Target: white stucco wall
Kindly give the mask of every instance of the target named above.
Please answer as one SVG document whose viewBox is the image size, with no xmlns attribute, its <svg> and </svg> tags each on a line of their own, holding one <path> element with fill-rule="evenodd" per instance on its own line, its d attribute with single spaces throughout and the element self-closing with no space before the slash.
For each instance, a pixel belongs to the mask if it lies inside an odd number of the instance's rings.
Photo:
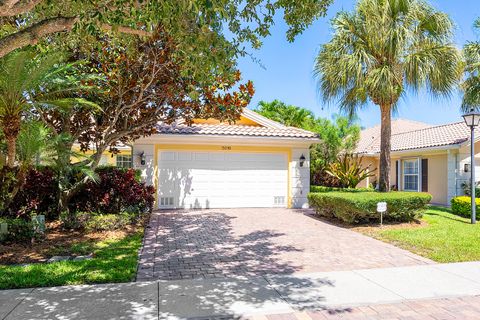
<svg viewBox="0 0 480 320">
<path fill-rule="evenodd" d="M 470 183 L 470 176 L 471 172 L 465 172 L 464 168 L 465 164 L 471 164 L 470 153 L 470 146 L 468 143 L 458 150 L 459 151 L 455 154 L 456 158 L 456 163 L 455 188 L 455 195 L 464 195 L 462 184 L 465 182 Z M 475 142 L 475 153 L 476 151 L 475 160 L 475 178 L 476 182 L 480 182 L 480 142 Z"/>
<path fill-rule="evenodd" d="M 133 147 L 133 167 L 142 171 L 142 179 L 149 185 L 154 185 L 154 177 L 155 173 L 154 154 L 155 147 L 153 144 L 149 145 L 145 144 L 135 144 Z M 145 158 L 145 165 L 141 165 L 140 156 L 142 152 L 144 152 Z"/>
<path fill-rule="evenodd" d="M 290 176 L 292 202 L 291 204 L 292 208 L 308 208 L 308 202 L 307 195 L 310 189 L 310 153 L 308 147 L 303 149 L 292 149 L 292 158 L 290 163 L 290 167 L 291 177 Z M 300 168 L 299 160 L 302 155 L 306 158 L 304 165 Z"/>
</svg>

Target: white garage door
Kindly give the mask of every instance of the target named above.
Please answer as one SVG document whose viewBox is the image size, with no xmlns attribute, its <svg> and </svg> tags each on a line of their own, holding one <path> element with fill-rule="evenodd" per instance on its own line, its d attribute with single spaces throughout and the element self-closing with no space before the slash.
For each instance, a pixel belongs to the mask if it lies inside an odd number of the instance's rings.
<svg viewBox="0 0 480 320">
<path fill-rule="evenodd" d="M 287 197 L 288 163 L 286 154 L 274 153 L 252 153 L 160 151 L 158 157 L 159 183 L 159 208 L 184 208 L 188 209 L 203 208 L 267 207 L 285 207 L 287 203 Z"/>
</svg>

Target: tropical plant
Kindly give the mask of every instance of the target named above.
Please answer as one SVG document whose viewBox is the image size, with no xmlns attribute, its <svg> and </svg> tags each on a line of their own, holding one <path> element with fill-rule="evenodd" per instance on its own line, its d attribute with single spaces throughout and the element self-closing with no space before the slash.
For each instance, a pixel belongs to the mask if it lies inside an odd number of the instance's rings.
<svg viewBox="0 0 480 320">
<path fill-rule="evenodd" d="M 466 78 L 461 86 L 464 91 L 464 95 L 462 105 L 462 111 L 467 112 L 471 111 L 473 109 L 478 109 L 480 106 L 480 41 L 473 41 L 467 43 L 464 47 L 463 51 L 465 60 L 465 68 Z M 474 27 L 478 30 L 480 30 L 480 19 L 477 19 L 474 24 Z"/>
<path fill-rule="evenodd" d="M 54 153 L 53 145 L 49 137 L 49 130 L 42 123 L 35 121 L 29 121 L 23 123 L 16 142 L 17 156 L 19 165 L 15 168 L 9 167 L 5 167 L 0 174 L 3 185 L 2 190 L 3 194 L 0 201 L 0 212 L 8 209 L 11 203 L 24 184 L 29 170 L 33 165 L 50 160 Z"/>
<path fill-rule="evenodd" d="M 312 179 L 313 183 L 318 185 L 337 186 L 338 182 L 325 172 L 331 162 L 336 162 L 339 154 L 344 153 L 352 153 L 359 139 L 360 127 L 356 122 L 345 117 L 338 116 L 334 116 L 333 121 L 327 119 L 317 118 L 314 126 L 310 130 L 318 133 L 321 141 L 311 147 L 311 165 Z"/>
<path fill-rule="evenodd" d="M 344 188 L 354 188 L 362 181 L 369 177 L 375 176 L 373 172 L 377 169 L 371 169 L 372 165 L 371 163 L 367 165 L 363 165 L 363 157 L 360 157 L 356 154 L 346 153 L 338 157 L 337 161 L 331 163 L 326 171 L 328 174 L 336 178 L 340 182 L 340 186 Z"/>
<path fill-rule="evenodd" d="M 0 125 L 7 147 L 7 166 L 12 167 L 15 165 L 17 140 L 21 127 L 21 121 L 23 114 L 30 106 L 32 95 L 46 84 L 51 75 L 53 70 L 59 61 L 59 57 L 52 55 L 43 59 L 35 59 L 33 52 L 25 51 L 21 51 L 12 53 L 0 60 Z"/>
<path fill-rule="evenodd" d="M 342 152 L 352 152 L 359 140 L 360 128 L 355 119 L 334 115 L 332 120 L 318 117 L 317 119 L 311 110 L 291 105 L 288 105 L 278 100 L 270 102 L 261 101 L 255 111 L 268 118 L 286 125 L 292 126 L 318 133 L 320 141 L 311 147 L 310 163 L 311 181 L 314 184 L 334 187 L 339 186 L 338 180 L 325 172 L 330 163 L 336 160 L 338 155 Z"/>
<path fill-rule="evenodd" d="M 260 101 L 255 111 L 260 114 L 268 118 L 283 124 L 287 126 L 291 126 L 306 129 L 312 126 L 315 118 L 313 112 L 307 109 L 299 107 L 292 105 L 288 105 L 278 100 L 273 100 L 272 102 Z"/>
<path fill-rule="evenodd" d="M 55 154 L 55 146 L 51 139 L 51 131 L 42 122 L 36 121 L 29 121 L 23 123 L 22 127 L 17 140 L 17 158 L 21 165 L 25 167 L 30 167 L 34 165 L 38 166 L 41 164 L 51 164 Z"/>
<path fill-rule="evenodd" d="M 329 43 L 323 45 L 316 59 L 314 67 L 320 93 L 325 101 L 338 101 L 341 110 L 349 115 L 354 115 L 360 107 L 370 102 L 379 106 L 381 113 L 381 143 L 379 185 L 380 192 L 390 190 L 391 113 L 398 107 L 399 98 L 409 90 L 417 91 L 425 86 L 432 96 L 448 96 L 456 86 L 460 76 L 460 55 L 452 41 L 453 23 L 447 15 L 434 9 L 430 4 L 422 0 L 359 0 L 354 12 L 341 12 L 331 21 L 335 32 Z"/>
</svg>

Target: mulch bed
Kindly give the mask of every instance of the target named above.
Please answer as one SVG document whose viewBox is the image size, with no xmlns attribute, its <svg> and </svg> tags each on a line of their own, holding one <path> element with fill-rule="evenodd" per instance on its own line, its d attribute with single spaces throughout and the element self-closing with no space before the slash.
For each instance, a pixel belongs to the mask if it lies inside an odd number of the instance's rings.
<svg viewBox="0 0 480 320">
<path fill-rule="evenodd" d="M 44 239 L 35 241 L 34 243 L 12 243 L 0 244 L 0 265 L 17 264 L 23 264 L 39 262 L 44 262 L 53 256 L 59 255 L 64 256 L 71 255 L 71 247 L 76 244 L 83 243 L 89 243 L 93 244 L 100 241 L 112 238 L 122 238 L 137 231 L 139 227 L 133 226 L 129 226 L 124 230 L 101 232 L 95 232 L 87 233 L 80 231 L 62 229 L 60 222 L 56 221 L 47 223 L 47 232 Z"/>
</svg>

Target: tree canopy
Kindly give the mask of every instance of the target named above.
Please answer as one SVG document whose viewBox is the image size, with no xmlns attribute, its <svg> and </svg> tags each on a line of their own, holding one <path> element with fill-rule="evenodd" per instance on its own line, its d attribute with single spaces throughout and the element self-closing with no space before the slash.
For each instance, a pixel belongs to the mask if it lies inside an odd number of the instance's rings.
<svg viewBox="0 0 480 320">
<path fill-rule="evenodd" d="M 343 152 L 352 152 L 356 146 L 359 139 L 360 131 L 360 127 L 355 119 L 334 115 L 333 120 L 328 119 L 315 116 L 313 112 L 305 108 L 287 104 L 279 100 L 275 100 L 271 102 L 260 101 L 255 111 L 268 118 L 288 126 L 292 126 L 318 133 L 320 140 L 321 141 L 311 147 L 311 180 L 313 184 L 324 185 L 335 184 L 331 177 L 327 175 L 326 171 L 330 164 L 337 160 L 338 155 Z"/>
<path fill-rule="evenodd" d="M 466 78 L 462 84 L 462 88 L 464 91 L 464 95 L 462 105 L 462 111 L 467 112 L 472 109 L 478 109 L 480 106 L 480 41 L 472 41 L 467 43 L 464 47 L 465 66 Z M 474 24 L 474 27 L 478 30 L 480 30 L 480 19 L 477 19 Z"/>
<path fill-rule="evenodd" d="M 60 46 L 72 48 L 82 48 L 86 51 L 99 50 L 105 33 L 116 35 L 124 41 L 138 36 L 143 37 L 151 36 L 156 27 L 160 25 L 174 38 L 178 46 L 176 53 L 183 57 L 184 71 L 197 78 L 208 77 L 212 72 L 216 75 L 229 73 L 237 57 L 246 53 L 248 47 L 259 48 L 264 37 L 268 36 L 276 14 L 283 14 L 283 18 L 288 26 L 287 39 L 291 41 L 317 18 L 324 16 L 328 7 L 332 0 L 268 0 L 264 1 L 252 0 L 171 0 L 165 1 L 133 0 L 0 0 L 0 58 L 13 50 L 29 45 L 41 44 L 47 46 Z"/>
<path fill-rule="evenodd" d="M 353 12 L 340 12 L 332 21 L 334 32 L 332 39 L 322 46 L 315 62 L 315 73 L 318 80 L 318 89 L 325 101 L 338 103 L 340 109 L 350 116 L 354 114 L 369 101 L 379 106 L 381 111 L 381 143 L 379 189 L 383 191 L 389 191 L 390 185 L 391 113 L 396 108 L 400 97 L 410 90 L 416 91 L 425 87 L 432 96 L 448 96 L 455 88 L 460 78 L 460 55 L 452 40 L 453 23 L 445 13 L 435 10 L 428 2 L 421 0 L 359 0 Z"/>
</svg>

